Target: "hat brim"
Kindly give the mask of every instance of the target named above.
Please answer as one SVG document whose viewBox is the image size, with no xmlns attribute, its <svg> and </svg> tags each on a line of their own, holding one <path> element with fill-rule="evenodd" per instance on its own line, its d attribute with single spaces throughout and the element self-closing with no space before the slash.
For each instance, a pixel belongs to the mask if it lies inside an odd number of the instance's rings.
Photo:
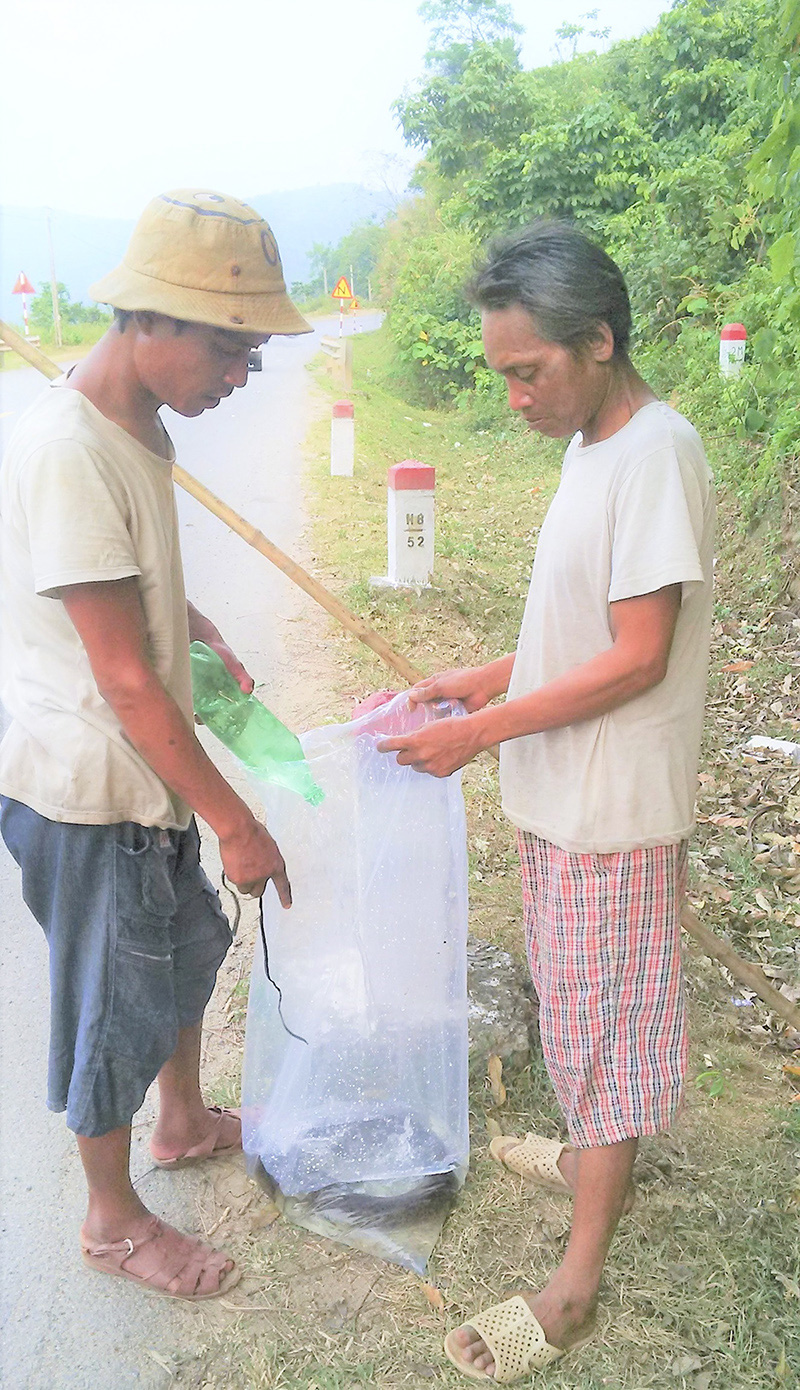
<svg viewBox="0 0 800 1390">
<path fill-rule="evenodd" d="M 257 336 L 280 335 L 297 335 L 313 332 L 313 328 L 298 311 L 284 290 L 245 295 L 193 289 L 156 279 L 122 265 L 88 288 L 93 300 L 122 310 L 159 313 L 177 319 Z"/>
</svg>

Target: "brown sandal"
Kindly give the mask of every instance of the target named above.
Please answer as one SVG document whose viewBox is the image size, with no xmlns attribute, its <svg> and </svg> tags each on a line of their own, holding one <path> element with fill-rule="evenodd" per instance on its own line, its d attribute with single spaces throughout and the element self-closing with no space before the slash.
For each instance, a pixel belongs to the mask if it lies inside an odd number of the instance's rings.
<svg viewBox="0 0 800 1390">
<path fill-rule="evenodd" d="M 110 1244 L 91 1246 L 82 1243 L 82 1256 L 86 1265 L 93 1269 L 130 1280 L 148 1291 L 187 1301 L 202 1301 L 217 1297 L 227 1292 L 239 1282 L 243 1273 L 224 1253 L 195 1238 L 183 1235 L 153 1215 L 144 1236 L 136 1240 L 128 1238 Z M 169 1231 L 180 1237 L 181 1248 L 175 1251 L 172 1259 L 160 1255 L 159 1243 Z M 137 1273 L 124 1267 L 133 1255 L 147 1246 L 151 1246 L 144 1273 Z M 216 1267 L 219 1275 L 219 1286 L 211 1292 L 197 1292 L 203 1273 Z M 192 1292 L 180 1292 L 180 1286 L 192 1281 Z M 174 1259 L 184 1259 L 174 1273 Z"/>
<path fill-rule="evenodd" d="M 218 1146 L 217 1142 L 223 1120 L 227 1117 L 237 1118 L 241 1127 L 241 1110 L 209 1105 L 208 1111 L 216 1116 L 216 1122 L 209 1134 L 202 1142 L 180 1155 L 172 1159 L 160 1159 L 151 1153 L 154 1163 L 161 1169 L 177 1169 L 203 1160 L 230 1156 L 241 1151 L 242 1147 L 241 1132 L 239 1138 L 233 1144 Z"/>
</svg>

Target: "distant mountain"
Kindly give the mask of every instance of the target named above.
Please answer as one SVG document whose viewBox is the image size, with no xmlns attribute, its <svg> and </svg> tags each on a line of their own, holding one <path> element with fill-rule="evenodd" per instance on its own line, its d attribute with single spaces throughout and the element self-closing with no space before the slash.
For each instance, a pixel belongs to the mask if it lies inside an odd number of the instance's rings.
<svg viewBox="0 0 800 1390">
<path fill-rule="evenodd" d="M 372 218 L 381 220 L 391 208 L 389 196 L 355 184 L 339 184 L 259 195 L 245 199 L 268 219 L 279 244 L 287 284 L 309 277 L 308 253 L 314 243 L 336 244 L 357 221 Z M 51 223 L 57 279 L 65 284 L 72 299 L 88 301 L 88 286 L 120 261 L 135 223 L 131 220 L 94 217 L 52 210 Z M 22 321 L 21 299 L 10 292 L 21 270 L 38 289 L 41 282 L 50 280 L 50 260 L 45 209 L 0 206 L 0 316 L 12 322 Z"/>
</svg>

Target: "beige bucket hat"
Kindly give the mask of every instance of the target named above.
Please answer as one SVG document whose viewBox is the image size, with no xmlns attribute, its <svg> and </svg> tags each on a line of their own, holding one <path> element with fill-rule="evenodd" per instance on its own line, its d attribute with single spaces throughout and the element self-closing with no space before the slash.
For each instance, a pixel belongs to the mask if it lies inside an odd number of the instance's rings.
<svg viewBox="0 0 800 1390">
<path fill-rule="evenodd" d="M 254 335 L 307 333 L 313 330 L 288 298 L 277 244 L 268 224 L 254 209 L 236 199 L 210 191 L 177 190 L 159 195 L 149 203 L 135 228 L 123 261 L 117 268 L 89 288 L 93 299 L 123 310 L 155 312 L 179 319 Z"/>
</svg>

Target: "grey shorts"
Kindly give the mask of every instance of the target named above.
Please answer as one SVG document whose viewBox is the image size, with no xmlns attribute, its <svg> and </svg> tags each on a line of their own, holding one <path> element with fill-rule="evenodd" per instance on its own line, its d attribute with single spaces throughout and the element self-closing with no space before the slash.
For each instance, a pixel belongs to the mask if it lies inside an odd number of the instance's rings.
<svg viewBox="0 0 800 1390">
<path fill-rule="evenodd" d="M 130 1123 L 152 1081 L 175 1048 L 179 1029 L 200 1022 L 232 937 L 217 895 L 200 867 L 198 834 L 194 821 L 186 831 L 166 831 L 133 824 L 81 825 L 50 821 L 16 801 L 0 797 L 0 832 L 22 871 L 23 897 L 46 934 L 49 946 L 51 1009 L 47 1107 L 66 1112 L 68 1126 L 81 1136 L 96 1137 Z"/>
</svg>

